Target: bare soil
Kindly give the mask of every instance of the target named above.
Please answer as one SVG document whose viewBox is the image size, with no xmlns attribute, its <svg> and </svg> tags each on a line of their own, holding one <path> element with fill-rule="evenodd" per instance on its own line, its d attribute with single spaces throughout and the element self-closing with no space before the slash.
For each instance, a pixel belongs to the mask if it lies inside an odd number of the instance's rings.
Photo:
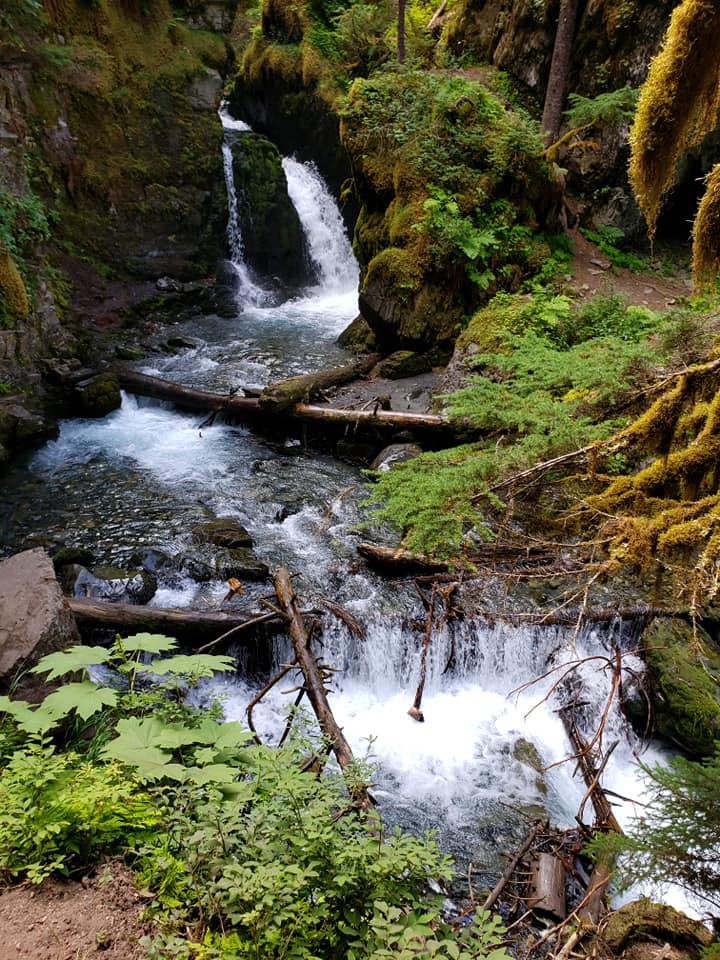
<svg viewBox="0 0 720 960">
<path fill-rule="evenodd" d="M 49 879 L 38 885 L 25 884 L 6 890 L 0 894 L 0 960 L 115 960 L 141 960 L 146 954 L 138 939 L 150 930 L 150 925 L 138 919 L 147 903 L 133 886 L 131 873 L 121 861 L 113 860 L 99 866 L 95 872 L 79 881 Z"/>
</svg>

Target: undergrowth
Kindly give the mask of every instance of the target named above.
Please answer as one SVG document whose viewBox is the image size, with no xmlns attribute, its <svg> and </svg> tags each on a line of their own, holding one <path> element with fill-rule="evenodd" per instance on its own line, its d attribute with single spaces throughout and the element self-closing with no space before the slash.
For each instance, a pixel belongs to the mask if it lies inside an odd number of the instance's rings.
<svg viewBox="0 0 720 960">
<path fill-rule="evenodd" d="M 44 657 L 33 671 L 63 683 L 38 705 L 0 697 L 0 878 L 7 882 L 27 878 L 36 883 L 52 873 L 73 874 L 84 871 L 102 855 L 123 853 L 132 860 L 139 883 L 154 894 L 150 910 L 162 932 L 144 942 L 150 958 L 185 957 L 206 960 L 281 958 L 329 960 L 396 960 L 431 955 L 439 958 L 505 960 L 500 920 L 478 909 L 470 924 L 455 925 L 443 917 L 441 900 L 429 893 L 427 881 L 449 879 L 452 864 L 430 836 L 420 840 L 398 830 L 386 831 L 378 814 L 357 811 L 347 797 L 357 777 L 366 783 L 372 769 L 363 761 L 346 774 L 304 771 L 305 750 L 325 752 L 323 743 L 308 743 L 302 733 L 280 750 L 261 746 L 237 722 L 221 723 L 219 711 L 202 712 L 184 703 L 185 693 L 202 677 L 234 668 L 229 657 L 176 654 L 174 641 L 161 635 L 139 634 L 105 648 L 80 646 Z"/>
</svg>

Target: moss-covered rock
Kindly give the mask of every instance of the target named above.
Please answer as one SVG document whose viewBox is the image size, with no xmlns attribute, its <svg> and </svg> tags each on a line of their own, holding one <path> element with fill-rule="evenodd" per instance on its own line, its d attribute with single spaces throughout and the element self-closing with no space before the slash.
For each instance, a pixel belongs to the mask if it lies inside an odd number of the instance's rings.
<svg viewBox="0 0 720 960">
<path fill-rule="evenodd" d="M 373 331 L 367 322 L 362 316 L 357 316 L 338 337 L 338 344 L 344 348 L 358 354 L 367 353 L 375 351 L 377 345 Z"/>
<path fill-rule="evenodd" d="M 657 618 L 643 631 L 642 640 L 644 657 L 648 667 L 653 713 L 657 732 L 676 743 L 693 757 L 705 757 L 713 754 L 715 741 L 720 739 L 720 650 L 705 631 L 678 619 Z"/>
<path fill-rule="evenodd" d="M 94 377 L 89 380 L 78 383 L 75 388 L 78 410 L 83 417 L 103 417 L 114 410 L 120 407 L 122 400 L 119 382 L 117 376 L 111 373 L 106 373 Z"/>
<path fill-rule="evenodd" d="M 394 352 L 382 360 L 377 366 L 377 375 L 392 380 L 413 377 L 429 372 L 436 366 L 444 366 L 448 358 L 448 354 L 440 350 L 434 350 L 422 353 L 408 350 Z"/>
<path fill-rule="evenodd" d="M 298 284 L 309 280 L 305 239 L 297 212 L 288 195 L 287 180 L 282 165 L 282 158 L 276 146 L 263 135 L 245 134 L 236 137 L 231 146 L 233 157 L 233 172 L 238 201 L 238 216 L 246 261 L 259 273 L 289 284 Z"/>
<path fill-rule="evenodd" d="M 10 253 L 0 247 L 0 327 L 9 327 L 21 323 L 28 318 L 29 311 L 29 303 L 24 282 Z"/>
<path fill-rule="evenodd" d="M 692 919 L 670 906 L 654 903 L 644 898 L 624 905 L 610 914 L 603 935 L 604 942 L 615 956 L 628 956 L 627 950 L 635 944 L 654 943 L 661 945 L 671 945 L 684 951 L 684 956 L 697 957 L 702 949 L 711 943 L 712 935 L 702 922 Z"/>
</svg>

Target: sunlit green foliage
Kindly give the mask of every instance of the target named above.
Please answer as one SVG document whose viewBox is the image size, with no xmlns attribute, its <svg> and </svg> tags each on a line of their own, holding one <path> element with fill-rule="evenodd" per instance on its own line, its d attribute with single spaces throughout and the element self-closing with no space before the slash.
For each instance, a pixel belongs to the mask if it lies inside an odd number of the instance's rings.
<svg viewBox="0 0 720 960">
<path fill-rule="evenodd" d="M 463 388 L 446 398 L 448 413 L 459 422 L 478 431 L 486 438 L 480 442 L 436 453 L 428 453 L 380 475 L 372 494 L 379 519 L 392 521 L 403 533 L 403 544 L 411 550 L 454 556 L 462 552 L 467 536 L 494 539 L 497 521 L 507 505 L 494 485 L 522 469 L 608 437 L 624 423 L 614 411 L 621 400 L 651 378 L 653 364 L 664 354 L 660 339 L 647 342 L 643 337 L 660 326 L 657 316 L 642 308 L 626 307 L 619 296 L 600 297 L 575 310 L 563 295 L 544 294 L 528 297 L 500 295 L 478 314 L 478 337 L 486 346 L 471 358 L 476 371 Z"/>
<path fill-rule="evenodd" d="M 218 723 L 217 712 L 204 712 L 181 703 L 180 677 L 185 684 L 231 666 L 227 657 L 172 654 L 176 641 L 157 634 L 138 634 L 105 648 L 80 646 L 44 657 L 35 671 L 58 679 L 102 666 L 107 686 L 86 679 L 67 683 L 37 706 L 6 698 L 0 701 L 0 800 L 0 879 L 29 878 L 36 882 L 53 872 L 69 873 L 86 868 L 104 854 L 131 853 L 140 883 L 154 892 L 153 910 L 164 932 L 146 945 L 149 957 L 212 960 L 391 958 L 398 960 L 420 956 L 506 960 L 500 922 L 480 910 L 471 925 L 455 926 L 442 917 L 442 899 L 428 895 L 427 880 L 449 878 L 452 866 L 431 838 L 420 840 L 398 830 L 387 834 L 378 815 L 358 813 L 347 798 L 357 777 L 367 784 L 372 768 L 360 760 L 354 770 L 317 775 L 303 769 L 303 735 L 278 751 L 259 745 L 236 723 Z M 73 716 L 93 720 L 93 730 L 80 737 Z M 54 727 L 55 744 L 39 730 Z M 154 688 L 146 690 L 143 680 L 154 676 Z"/>
</svg>

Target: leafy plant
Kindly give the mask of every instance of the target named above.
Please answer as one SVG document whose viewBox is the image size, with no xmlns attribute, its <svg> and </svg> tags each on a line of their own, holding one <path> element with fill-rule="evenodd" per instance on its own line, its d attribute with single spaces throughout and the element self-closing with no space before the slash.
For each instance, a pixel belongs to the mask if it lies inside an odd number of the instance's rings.
<svg viewBox="0 0 720 960">
<path fill-rule="evenodd" d="M 96 860 L 100 855 L 123 852 L 140 840 L 147 839 L 158 825 L 159 813 L 148 794 L 140 788 L 138 781 L 119 764 L 97 766 L 73 752 L 59 754 L 48 739 L 32 736 L 23 746 L 17 746 L 0 777 L 0 877 L 6 880 L 24 876 L 37 883 L 55 871 L 67 874 Z"/>
<path fill-rule="evenodd" d="M 649 267 L 647 260 L 629 251 L 622 250 L 619 245 L 624 239 L 625 234 L 620 228 L 604 225 L 595 230 L 580 227 L 580 232 L 589 240 L 597 245 L 600 250 L 610 261 L 614 266 L 623 267 L 635 272 L 647 271 Z"/>
</svg>

